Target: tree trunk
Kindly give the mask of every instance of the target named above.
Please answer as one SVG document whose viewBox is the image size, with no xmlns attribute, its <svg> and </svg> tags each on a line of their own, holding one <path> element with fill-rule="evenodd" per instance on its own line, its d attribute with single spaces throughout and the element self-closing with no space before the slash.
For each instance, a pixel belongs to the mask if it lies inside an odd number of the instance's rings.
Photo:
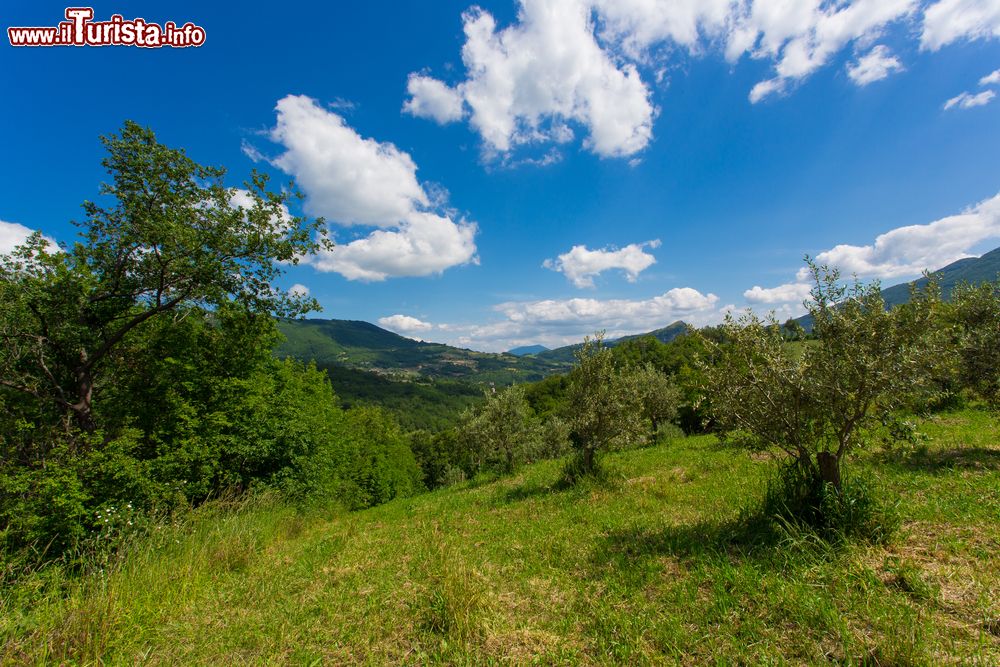
<svg viewBox="0 0 1000 667">
<path fill-rule="evenodd" d="M 585 472 L 588 473 L 593 472 L 594 468 L 594 462 L 595 448 L 588 446 L 583 449 L 583 467 Z"/>
<path fill-rule="evenodd" d="M 841 491 L 841 484 L 842 484 L 839 458 L 830 452 L 817 452 L 816 458 L 820 473 L 820 477 L 824 483 L 832 484 L 837 491 Z"/>
<path fill-rule="evenodd" d="M 83 367 L 77 371 L 77 378 L 79 401 L 71 406 L 78 425 L 85 433 L 93 433 L 96 429 L 96 424 L 93 419 L 92 410 L 93 380 L 89 368 Z M 85 353 L 81 353 L 83 360 L 86 360 Z"/>
</svg>

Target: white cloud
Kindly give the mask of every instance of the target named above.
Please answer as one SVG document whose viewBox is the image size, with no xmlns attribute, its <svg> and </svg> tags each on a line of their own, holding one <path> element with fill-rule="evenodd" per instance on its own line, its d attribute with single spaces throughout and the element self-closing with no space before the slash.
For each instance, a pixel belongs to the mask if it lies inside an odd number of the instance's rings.
<svg viewBox="0 0 1000 667">
<path fill-rule="evenodd" d="M 574 298 L 562 300 L 545 300 L 529 302 L 509 302 L 496 305 L 495 310 L 505 315 L 509 323 L 524 327 L 540 327 L 556 331 L 561 330 L 578 337 L 582 334 L 597 329 L 607 329 L 611 331 L 641 331 L 665 326 L 682 317 L 714 310 L 718 297 L 713 294 L 706 295 L 692 288 L 674 288 L 658 296 L 643 300 Z"/>
<path fill-rule="evenodd" d="M 943 107 L 946 110 L 956 107 L 963 109 L 967 109 L 986 105 L 995 97 L 996 93 L 990 89 L 976 94 L 965 92 L 946 101 Z"/>
<path fill-rule="evenodd" d="M 630 244 L 618 250 L 606 249 L 590 250 L 583 245 L 573 246 L 569 252 L 559 255 L 556 260 L 549 259 L 544 262 L 543 267 L 563 273 L 577 288 L 594 287 L 593 277 L 605 271 L 613 269 L 621 269 L 629 282 L 635 282 L 641 272 L 656 262 L 652 255 L 644 251 L 645 246 L 655 249 L 661 245 L 659 239 L 647 242 Z"/>
<path fill-rule="evenodd" d="M 788 84 L 805 78 L 827 63 L 833 55 L 852 42 L 863 44 L 874 38 L 889 24 L 907 17 L 917 8 L 917 0 L 855 0 L 851 2 L 824 3 L 819 0 L 807 0 L 792 2 L 785 0 L 757 0 L 748 5 L 738 5 L 727 39 L 726 55 L 733 62 L 746 52 L 755 58 L 769 58 L 775 61 L 775 76 L 756 85 L 749 96 L 753 104 L 772 94 L 784 92 Z"/>
<path fill-rule="evenodd" d="M 921 35 L 921 49 L 935 51 L 946 45 L 958 40 L 965 39 L 969 40 L 995 38 L 1000 37 L 1000 0 L 941 0 L 928 7 L 925 11 Z"/>
<path fill-rule="evenodd" d="M 960 259 L 971 256 L 970 251 L 978 244 L 986 240 L 1000 238 L 1000 193 L 958 214 L 945 217 L 927 224 L 903 226 L 879 235 L 872 244 L 860 246 L 840 244 L 815 256 L 816 263 L 837 268 L 844 274 L 867 278 L 891 279 L 916 277 L 926 270 L 936 270 Z M 807 297 L 812 282 L 808 268 L 803 267 L 796 273 L 796 281 L 773 288 L 754 287 L 743 293 L 749 303 L 785 304 L 791 305 Z"/>
<path fill-rule="evenodd" d="M 565 141 L 574 128 L 581 127 L 589 134 L 585 145 L 602 157 L 631 157 L 643 149 L 652 138 L 652 122 L 657 112 L 638 67 L 648 68 L 659 82 L 668 57 L 679 50 L 697 56 L 711 49 L 720 50 L 732 64 L 745 56 L 774 63 L 772 73 L 753 87 L 748 96 L 752 104 L 787 91 L 831 61 L 838 52 L 852 45 L 860 52 L 868 48 L 894 24 L 922 22 L 919 38 L 924 49 L 937 49 L 953 40 L 1000 37 L 1000 0 L 942 0 L 930 4 L 912 0 L 520 0 L 517 21 L 500 28 L 491 14 L 475 7 L 464 14 L 466 40 L 462 53 L 467 77 L 452 88 L 424 74 L 410 74 L 406 110 L 444 122 L 462 119 L 463 102 L 471 111 L 470 124 L 482 137 L 488 153 L 504 155 L 522 144 Z M 903 63 L 880 44 L 848 68 L 852 81 L 862 86 L 903 69 Z"/>
<path fill-rule="evenodd" d="M 598 44 L 591 15 L 592 7 L 584 0 L 521 0 L 517 23 L 499 30 L 493 15 L 476 7 L 463 15 L 466 40 L 462 54 L 468 77 L 454 89 L 471 109 L 470 123 L 483 139 L 488 151 L 505 154 L 518 145 L 551 141 L 564 142 L 572 136 L 570 122 L 587 128 L 586 147 L 602 157 L 629 156 L 641 151 L 649 142 L 655 109 L 649 99 L 650 91 L 642 81 L 634 64 L 622 62 Z M 440 88 L 412 91 L 407 107 L 429 108 Z"/>
<path fill-rule="evenodd" d="M 904 70 L 903 66 L 899 59 L 891 54 L 890 50 L 885 45 L 877 45 L 867 54 L 858 59 L 857 62 L 847 65 L 848 77 L 859 86 L 864 86 L 876 81 L 882 80 L 894 72 Z"/>
<path fill-rule="evenodd" d="M 285 147 L 286 151 L 272 161 L 275 166 L 295 176 L 297 183 L 307 195 L 306 209 L 310 214 L 324 216 L 345 225 L 358 224 L 383 227 L 396 225 L 416 208 L 429 205 L 428 197 L 416 177 L 416 166 L 410 156 L 390 143 L 363 138 L 337 114 L 321 107 L 312 98 L 290 94 L 276 103 L 277 123 L 270 133 L 271 139 Z"/>
<path fill-rule="evenodd" d="M 962 258 L 970 256 L 970 250 L 977 244 L 988 239 L 1000 237 L 1000 193 L 956 215 L 949 216 L 927 224 L 899 227 L 876 237 L 873 244 L 864 246 L 840 245 L 817 255 L 816 262 L 836 266 L 848 274 L 855 273 L 862 277 L 893 278 L 918 275 L 925 269 L 934 270 Z"/>
<path fill-rule="evenodd" d="M 309 295 L 310 291 L 308 287 L 302 284 L 297 283 L 291 286 L 288 290 L 288 294 L 294 297 L 305 297 Z"/>
<path fill-rule="evenodd" d="M 35 230 L 29 228 L 18 223 L 7 222 L 0 220 L 0 254 L 7 254 L 13 251 L 17 246 L 22 245 Z M 48 243 L 48 251 L 53 252 L 59 249 L 55 240 L 45 236 L 44 238 Z"/>
<path fill-rule="evenodd" d="M 429 331 L 434 329 L 434 325 L 414 317 L 401 314 L 395 314 L 390 316 L 379 318 L 378 322 L 379 326 L 403 335 L 409 336 L 413 334 Z"/>
<path fill-rule="evenodd" d="M 449 211 L 438 210 L 444 203 L 441 188 L 425 188 L 416 177 L 416 165 L 410 156 L 391 143 L 362 137 L 337 114 L 320 106 L 310 97 L 290 95 L 277 102 L 277 123 L 270 133 L 270 138 L 284 147 L 286 151 L 271 161 L 273 165 L 293 175 L 306 196 L 306 212 L 346 226 L 360 225 L 378 228 L 366 236 L 321 252 L 306 261 L 321 271 L 335 271 L 352 280 L 378 281 L 397 276 L 424 276 L 441 272 L 450 267 L 475 261 L 475 223 L 459 220 Z"/>
<path fill-rule="evenodd" d="M 462 221 L 456 222 L 449 218 L 429 212 L 413 212 L 394 230 L 376 230 L 366 237 L 319 252 L 309 263 L 321 271 L 336 271 L 350 280 L 381 281 L 394 276 L 425 276 L 442 272 L 450 267 L 478 261 L 475 256 L 476 247 L 474 239 L 477 229 L 474 223 Z"/>
<path fill-rule="evenodd" d="M 749 101 L 754 104 L 773 94 L 785 92 L 785 80 L 779 77 L 774 78 L 761 81 L 754 85 L 748 96 Z"/>
<path fill-rule="evenodd" d="M 474 347 L 478 349 L 500 351 L 527 344 L 542 344 L 551 348 L 580 342 L 585 337 L 603 329 L 612 338 L 644 332 L 663 327 L 681 319 L 693 325 L 700 325 L 720 320 L 721 316 L 715 308 L 719 297 L 686 287 L 672 289 L 660 295 L 647 299 L 631 300 L 567 299 L 501 303 L 494 307 L 495 311 L 503 315 L 505 319 L 480 325 L 440 325 L 436 328 L 448 332 L 450 344 Z"/>
<path fill-rule="evenodd" d="M 772 288 L 765 288 L 757 286 L 743 292 L 744 297 L 750 304 L 763 304 L 792 303 L 804 300 L 809 297 L 811 284 L 804 283 L 788 283 Z"/>
<path fill-rule="evenodd" d="M 461 120 L 464 114 L 462 93 L 433 78 L 417 74 L 410 74 L 408 81 L 407 90 L 410 97 L 404 104 L 404 111 L 418 117 L 433 119 L 440 124 Z"/>
<path fill-rule="evenodd" d="M 982 86 L 996 85 L 1000 84 L 1000 69 L 998 69 L 983 77 L 979 81 L 979 85 Z"/>
</svg>

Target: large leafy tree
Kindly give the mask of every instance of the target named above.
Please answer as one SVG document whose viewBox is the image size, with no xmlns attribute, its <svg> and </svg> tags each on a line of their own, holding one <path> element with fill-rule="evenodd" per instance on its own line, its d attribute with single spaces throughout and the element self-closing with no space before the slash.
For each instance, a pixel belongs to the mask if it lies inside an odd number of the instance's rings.
<svg viewBox="0 0 1000 667">
<path fill-rule="evenodd" d="M 97 429 L 93 406 L 104 382 L 110 381 L 115 358 L 126 354 L 130 336 L 150 320 L 185 312 L 192 307 L 211 309 L 233 302 L 250 311 L 293 317 L 316 307 L 315 301 L 274 290 L 271 282 L 283 272 L 283 263 L 293 263 L 325 241 L 321 220 L 311 221 L 290 214 L 286 205 L 292 194 L 269 191 L 267 177 L 256 172 L 243 190 L 224 186 L 225 169 L 199 165 L 182 151 L 160 144 L 151 130 L 127 121 L 119 134 L 101 138 L 108 154 L 102 162 L 112 180 L 102 186 L 100 202 L 85 201 L 79 242 L 58 250 L 37 234 L 11 255 L 0 258 L 0 387 L 35 404 L 37 412 L 60 418 L 67 429 L 74 424 L 86 433 Z"/>
</svg>

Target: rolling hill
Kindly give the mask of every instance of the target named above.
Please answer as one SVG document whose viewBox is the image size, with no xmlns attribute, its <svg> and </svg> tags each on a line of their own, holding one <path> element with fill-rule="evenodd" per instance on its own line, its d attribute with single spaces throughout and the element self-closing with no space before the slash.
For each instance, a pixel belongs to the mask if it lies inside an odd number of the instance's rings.
<svg viewBox="0 0 1000 667">
<path fill-rule="evenodd" d="M 943 298 L 947 300 L 950 296 L 952 289 L 957 285 L 964 282 L 975 284 L 996 280 L 1000 274 L 1000 247 L 977 258 L 964 258 L 950 264 L 936 271 L 932 275 L 938 279 Z M 897 285 L 884 289 L 882 293 L 887 305 L 893 306 L 905 303 L 909 300 L 909 293 L 910 285 L 915 285 L 919 288 L 927 284 L 927 278 L 921 278 L 914 281 Z"/>
<path fill-rule="evenodd" d="M 363 321 L 312 319 L 280 321 L 279 327 L 285 338 L 276 349 L 277 356 L 316 361 L 319 366 L 337 365 L 369 371 L 403 380 L 420 378 L 457 379 L 475 383 L 494 382 L 500 384 L 535 381 L 568 369 L 571 362 L 536 357 L 478 352 L 437 343 L 422 342 L 407 338 Z"/>
<path fill-rule="evenodd" d="M 547 351 L 550 349 L 542 345 L 529 345 L 515 348 L 507 351 L 507 354 L 511 354 L 517 356 L 523 356 L 532 355 Z"/>
<path fill-rule="evenodd" d="M 414 380 L 420 378 L 460 380 L 479 384 L 493 382 L 499 384 L 536 381 L 553 374 L 565 372 L 575 363 L 574 354 L 581 344 L 571 345 L 549 350 L 540 345 L 516 349 L 502 354 L 479 352 L 438 343 L 428 343 L 404 337 L 367 322 L 346 320 L 309 319 L 280 321 L 279 328 L 286 338 L 276 349 L 276 355 L 315 362 L 322 367 L 339 366 L 367 371 L 396 380 Z M 679 321 L 657 330 L 608 341 L 611 346 L 626 340 L 652 336 L 667 343 L 688 330 L 688 325 Z M 523 352 L 527 349 L 539 349 L 539 352 Z"/>
<path fill-rule="evenodd" d="M 612 346 L 625 341 L 651 336 L 664 343 L 668 343 L 684 333 L 689 329 L 688 325 L 682 321 L 677 321 L 665 327 L 644 333 L 632 335 L 606 341 L 607 346 Z M 575 344 L 546 351 L 536 355 L 538 359 L 567 364 L 574 364 L 574 353 L 580 348 L 581 344 Z"/>
</svg>

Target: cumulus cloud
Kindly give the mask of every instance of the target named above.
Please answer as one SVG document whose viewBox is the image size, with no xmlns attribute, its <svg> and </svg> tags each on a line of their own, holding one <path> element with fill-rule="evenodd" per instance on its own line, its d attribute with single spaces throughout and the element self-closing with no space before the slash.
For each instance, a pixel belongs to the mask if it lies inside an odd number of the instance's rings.
<svg viewBox="0 0 1000 667">
<path fill-rule="evenodd" d="M 981 242 L 1000 237 L 1000 193 L 956 215 L 948 216 L 926 224 L 903 226 L 880 235 L 869 245 L 841 244 L 816 255 L 815 262 L 837 268 L 846 275 L 854 274 L 861 278 L 891 279 L 916 277 L 925 270 L 936 270 L 960 259 L 972 256 L 970 251 Z M 743 293 L 749 303 L 794 304 L 808 296 L 811 278 L 807 268 L 803 267 L 797 272 L 795 282 L 783 284 L 773 288 L 753 287 Z"/>
<path fill-rule="evenodd" d="M 979 85 L 982 86 L 996 85 L 1000 85 L 1000 69 L 998 69 L 983 77 L 979 81 Z"/>
<path fill-rule="evenodd" d="M 864 86 L 876 81 L 882 80 L 894 72 L 904 70 L 903 66 L 899 59 L 891 54 L 890 50 L 885 45 L 877 45 L 867 54 L 847 66 L 847 72 L 850 79 L 859 86 Z"/>
<path fill-rule="evenodd" d="M 277 102 L 277 123 L 269 134 L 271 140 L 283 146 L 285 151 L 270 163 L 295 177 L 306 196 L 305 209 L 309 213 L 347 227 L 357 225 L 377 228 L 366 236 L 321 252 L 306 261 L 321 271 L 335 271 L 352 280 L 378 281 L 397 276 L 424 276 L 441 272 L 450 267 L 475 261 L 475 223 L 456 218 L 451 211 L 442 210 L 441 196 L 431 196 L 416 176 L 417 166 L 409 155 L 391 143 L 363 137 L 346 123 L 340 115 L 322 107 L 314 100 L 306 96 L 290 95 Z"/>
<path fill-rule="evenodd" d="M 743 295 L 747 302 L 753 304 L 764 304 L 791 303 L 804 300 L 809 296 L 811 286 L 807 283 L 790 283 L 771 288 L 766 288 L 755 286 L 748 290 L 744 291 Z"/>
<path fill-rule="evenodd" d="M 22 245 L 35 230 L 33 230 L 19 223 L 7 222 L 0 220 L 0 254 L 8 254 L 14 250 L 17 246 Z M 58 249 L 56 242 L 52 239 L 48 237 L 44 237 L 49 245 L 49 250 L 53 251 Z"/>
<path fill-rule="evenodd" d="M 594 277 L 605 271 L 613 269 L 622 269 L 628 282 L 635 282 L 641 272 L 656 262 L 655 258 L 643 249 L 648 248 L 655 249 L 661 245 L 658 239 L 647 242 L 630 244 L 618 250 L 609 248 L 590 250 L 583 245 L 573 246 L 569 252 L 559 255 L 556 260 L 549 259 L 544 262 L 543 267 L 562 273 L 578 288 L 594 287 Z"/>
<path fill-rule="evenodd" d="M 756 103 L 773 94 L 784 92 L 789 84 L 802 80 L 824 65 L 838 52 L 852 42 L 864 44 L 879 34 L 885 27 L 910 15 L 917 7 L 917 0 L 855 0 L 851 2 L 824 3 L 819 0 L 788 2 L 781 0 L 757 0 L 737 10 L 726 44 L 726 55 L 733 62 L 746 52 L 755 58 L 771 58 L 775 63 L 775 76 L 756 85 L 750 95 L 750 101 Z"/>
<path fill-rule="evenodd" d="M 302 284 L 297 283 L 291 286 L 288 290 L 288 294 L 294 297 L 305 297 L 309 295 L 310 291 L 308 287 Z"/>
<path fill-rule="evenodd" d="M 475 223 L 455 222 L 450 218 L 430 212 L 414 211 L 393 230 L 375 230 L 366 237 L 322 250 L 309 262 L 320 271 L 334 271 L 351 280 L 381 281 L 394 276 L 424 276 L 440 273 L 450 267 L 478 261 L 475 257 L 476 249 L 474 239 L 477 230 Z"/>
<path fill-rule="evenodd" d="M 964 92 L 946 101 L 943 107 L 946 111 L 953 108 L 967 109 L 986 105 L 995 97 L 996 93 L 990 89 L 976 94 Z"/>
<path fill-rule="evenodd" d="M 921 36 L 921 49 L 935 51 L 946 45 L 959 40 L 970 40 L 994 38 L 1000 37 L 1000 0 L 941 0 L 926 8 L 924 15 Z"/>
<path fill-rule="evenodd" d="M 500 30 L 491 14 L 477 7 L 463 14 L 466 42 L 461 53 L 468 77 L 454 89 L 446 89 L 460 96 L 471 110 L 470 123 L 482 137 L 488 150 L 504 154 L 517 145 L 551 141 L 564 142 L 573 136 L 569 123 L 587 128 L 586 144 L 594 153 L 604 157 L 629 156 L 641 151 L 650 140 L 655 109 L 634 63 L 624 63 L 597 42 L 590 4 L 583 0 L 522 0 L 516 23 Z M 426 77 L 417 76 L 421 87 L 410 86 L 407 109 L 432 109 L 445 86 L 429 87 Z"/>
<path fill-rule="evenodd" d="M 418 117 L 433 119 L 441 124 L 459 120 L 464 116 L 463 101 L 462 93 L 433 78 L 417 74 L 411 74 L 408 80 L 407 91 L 410 97 L 404 104 L 404 111 Z"/>
<path fill-rule="evenodd" d="M 644 332 L 663 327 L 682 319 L 690 324 L 699 325 L 720 320 L 721 316 L 716 307 L 719 298 L 713 294 L 704 294 L 692 288 L 685 287 L 672 289 L 653 298 L 632 300 L 620 299 L 607 300 L 576 298 L 571 299 L 507 302 L 496 305 L 493 309 L 504 317 L 500 320 L 480 325 L 441 325 L 436 327 L 447 333 L 452 344 L 494 351 L 505 350 L 519 345 L 538 344 L 554 347 L 580 342 L 584 336 L 603 330 L 611 338 Z"/>
<path fill-rule="evenodd" d="M 779 77 L 774 78 L 761 81 L 754 85 L 749 94 L 748 98 L 750 102 L 754 104 L 773 94 L 784 92 L 785 88 L 785 80 Z"/>
<path fill-rule="evenodd" d="M 426 332 L 434 329 L 434 325 L 414 317 L 401 314 L 396 314 L 380 318 L 378 321 L 379 326 L 403 335 L 408 336 L 418 333 Z"/>
<path fill-rule="evenodd" d="M 788 92 L 851 45 L 861 53 L 894 25 L 906 24 L 916 29 L 922 49 L 935 50 L 958 39 L 1000 38 L 1000 0 L 941 0 L 929 3 L 914 0 L 519 0 L 517 20 L 501 28 L 490 13 L 475 7 L 464 14 L 465 43 L 462 52 L 466 78 L 452 87 L 422 72 L 409 75 L 405 111 L 443 123 L 468 118 L 473 129 L 481 135 L 487 154 L 502 156 L 524 144 L 568 141 L 576 131 L 586 132 L 585 146 L 602 157 L 631 157 L 644 149 L 652 139 L 652 123 L 657 113 L 649 87 L 639 72 L 646 67 L 659 83 L 668 56 L 679 51 L 697 56 L 712 49 L 721 51 L 732 64 L 744 56 L 773 63 L 772 72 L 748 91 L 751 104 Z M 847 68 L 852 81 L 863 86 L 904 69 L 902 61 L 879 44 Z"/>
<path fill-rule="evenodd" d="M 855 273 L 863 277 L 893 278 L 917 275 L 926 269 L 934 270 L 959 259 L 971 256 L 969 251 L 977 244 L 988 239 L 1000 237 L 1000 193 L 958 214 L 946 217 L 927 224 L 899 227 L 877 237 L 872 245 L 857 246 L 844 244 L 818 254 L 816 259 L 819 263 L 837 266 L 847 273 Z"/>
</svg>

